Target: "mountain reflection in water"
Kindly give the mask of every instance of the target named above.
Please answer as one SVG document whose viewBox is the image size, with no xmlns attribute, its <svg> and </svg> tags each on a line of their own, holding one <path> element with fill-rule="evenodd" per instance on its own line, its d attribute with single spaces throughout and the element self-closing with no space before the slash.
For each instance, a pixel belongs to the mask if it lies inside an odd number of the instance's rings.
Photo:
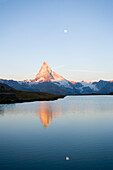
<svg viewBox="0 0 113 170">
<path fill-rule="evenodd" d="M 37 116 L 38 115 L 40 119 L 43 124 L 43 125 L 45 128 L 49 126 L 51 123 L 52 119 L 56 118 L 57 116 L 61 115 L 61 108 L 56 106 L 57 107 L 52 107 L 52 105 L 48 102 L 40 102 L 39 108 L 37 112 Z"/>
</svg>

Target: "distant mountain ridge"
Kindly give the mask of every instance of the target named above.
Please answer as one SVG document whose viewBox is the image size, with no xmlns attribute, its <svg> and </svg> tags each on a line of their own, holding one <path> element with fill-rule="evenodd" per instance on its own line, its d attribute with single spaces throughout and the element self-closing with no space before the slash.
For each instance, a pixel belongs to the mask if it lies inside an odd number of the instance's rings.
<svg viewBox="0 0 113 170">
<path fill-rule="evenodd" d="M 2 83 L 0 83 L 0 89 L 3 90 L 13 90 L 15 89 L 6 84 Z"/>
<path fill-rule="evenodd" d="M 107 94 L 113 92 L 113 81 L 107 81 L 101 80 L 97 82 L 86 82 L 84 81 L 80 82 L 76 82 L 67 80 L 63 77 L 54 72 L 49 65 L 45 62 L 43 62 L 43 64 L 41 67 L 41 68 L 35 78 L 35 79 L 30 80 L 18 81 L 2 79 L 0 79 L 0 83 L 6 84 L 7 85 L 17 90 L 30 91 L 39 91 L 51 93 L 58 94 L 72 95 L 77 94 L 87 94 L 96 93 Z"/>
</svg>

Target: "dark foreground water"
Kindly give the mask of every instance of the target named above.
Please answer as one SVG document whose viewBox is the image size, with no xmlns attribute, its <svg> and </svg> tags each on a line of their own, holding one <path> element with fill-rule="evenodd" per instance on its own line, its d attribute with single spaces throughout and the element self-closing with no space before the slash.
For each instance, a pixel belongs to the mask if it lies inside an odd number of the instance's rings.
<svg viewBox="0 0 113 170">
<path fill-rule="evenodd" d="M 17 104 L 4 105 L 0 105 L 0 170 L 9 169 L 13 170 L 14 169 L 29 170 L 27 169 L 48 170 L 53 170 L 68 169 L 72 170 L 79 169 L 107 169 L 105 170 L 113 169 L 113 96 L 78 96 L 76 97 L 68 97 L 56 101 L 46 102 L 37 102 Z M 66 157 L 70 157 L 67 162 Z"/>
</svg>

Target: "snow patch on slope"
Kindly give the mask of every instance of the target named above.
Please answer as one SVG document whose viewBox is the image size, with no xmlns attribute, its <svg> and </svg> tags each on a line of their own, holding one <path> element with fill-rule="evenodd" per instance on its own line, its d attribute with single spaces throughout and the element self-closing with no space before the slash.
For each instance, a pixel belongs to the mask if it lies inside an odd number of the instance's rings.
<svg viewBox="0 0 113 170">
<path fill-rule="evenodd" d="M 91 83 L 88 83 L 84 81 L 81 81 L 83 82 L 79 82 L 84 86 L 81 88 L 85 87 L 89 87 L 93 90 L 96 91 L 100 90 L 96 87 L 97 86 Z"/>
<path fill-rule="evenodd" d="M 73 89 L 73 88 L 69 83 L 67 80 L 63 79 L 63 80 L 54 81 L 53 80 L 54 84 L 61 86 L 65 86 L 64 87 Z"/>
</svg>

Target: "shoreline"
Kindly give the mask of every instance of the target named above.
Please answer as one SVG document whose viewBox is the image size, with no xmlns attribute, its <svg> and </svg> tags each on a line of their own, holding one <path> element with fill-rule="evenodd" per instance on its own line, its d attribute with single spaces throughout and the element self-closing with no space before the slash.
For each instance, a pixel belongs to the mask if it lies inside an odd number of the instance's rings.
<svg viewBox="0 0 113 170">
<path fill-rule="evenodd" d="M 51 101 L 56 100 L 60 98 L 63 98 L 67 95 L 61 95 L 46 93 L 42 92 L 38 92 L 24 91 L 8 90 L 4 90 L 0 91 L 0 104 L 6 104 L 21 103 L 27 102 L 42 101 Z"/>
<path fill-rule="evenodd" d="M 8 104 L 21 103 L 28 102 L 43 101 L 52 101 L 62 98 L 62 99 L 67 96 L 98 96 L 107 95 L 105 96 L 111 95 L 109 96 L 113 95 L 113 93 L 105 94 L 96 93 L 86 94 L 82 94 L 66 95 L 62 95 L 47 93 L 43 92 L 39 92 L 25 91 L 9 90 L 0 90 L 0 104 Z"/>
</svg>

